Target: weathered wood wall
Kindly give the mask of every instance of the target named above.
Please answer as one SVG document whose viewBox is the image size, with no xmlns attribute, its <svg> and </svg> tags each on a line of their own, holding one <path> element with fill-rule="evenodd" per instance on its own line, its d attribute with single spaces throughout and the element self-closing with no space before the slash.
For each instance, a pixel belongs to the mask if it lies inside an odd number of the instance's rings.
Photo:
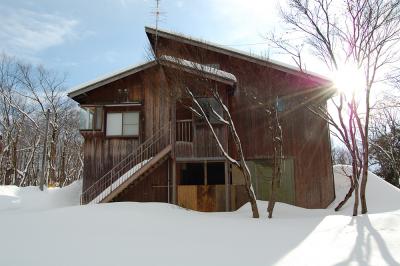
<svg viewBox="0 0 400 266">
<path fill-rule="evenodd" d="M 220 69 L 233 73 L 238 79 L 237 86 L 233 92 L 225 88 L 220 88 L 226 93 L 224 97 L 231 111 L 247 159 L 254 159 L 272 155 L 272 150 L 267 121 L 263 108 L 250 96 L 255 95 L 264 102 L 277 96 L 284 100 L 285 111 L 280 114 L 283 131 L 284 153 L 294 159 L 295 187 L 295 204 L 307 208 L 325 208 L 334 198 L 334 189 L 328 127 L 326 122 L 313 115 L 302 103 L 305 98 L 320 92 L 312 90 L 318 84 L 307 77 L 301 77 L 270 67 L 212 51 L 160 37 L 158 49 L 160 53 L 174 56 L 206 64 L 219 64 Z M 169 96 L 174 90 L 165 67 L 155 66 L 114 82 L 87 93 L 81 104 L 104 104 L 117 103 L 121 101 L 118 89 L 128 89 L 128 101 L 142 103 L 138 110 L 140 111 L 140 135 L 134 138 L 106 138 L 104 131 L 95 131 L 81 132 L 85 138 L 84 151 L 85 156 L 84 181 L 84 190 L 110 169 L 113 165 L 135 149 L 142 142 L 153 134 L 170 120 L 172 103 Z M 185 147 L 186 154 L 191 149 L 194 157 L 216 157 L 220 154 L 210 133 L 203 124 L 196 125 L 196 135 L 192 147 Z M 222 127 L 217 132 L 232 154 L 236 153 L 232 141 L 228 136 L 226 128 Z M 149 188 L 148 183 L 141 188 L 143 196 Z M 188 79 L 194 80 L 194 76 L 186 75 Z M 165 167 L 158 170 L 166 173 Z M 154 181 L 151 176 L 147 182 Z M 175 117 L 180 118 L 180 111 Z M 154 178 L 161 178 L 161 173 Z M 135 191 L 136 198 L 139 192 Z M 240 201 L 237 205 L 244 204 Z"/>
<path fill-rule="evenodd" d="M 124 201 L 147 202 L 168 202 L 168 161 L 165 161 L 164 163 L 147 176 L 146 176 L 139 181 L 134 183 L 116 197 L 113 201 L 118 202 Z"/>
<path fill-rule="evenodd" d="M 128 102 L 137 102 L 142 104 L 140 106 L 128 107 L 105 107 L 103 117 L 103 129 L 99 131 L 80 131 L 85 139 L 84 146 L 84 174 L 83 191 L 89 187 L 106 173 L 117 163 L 135 150 L 138 146 L 162 127 L 168 123 L 170 114 L 169 102 L 165 94 L 167 90 L 162 71 L 156 66 L 111 83 L 92 91 L 88 92 L 86 97 L 81 105 L 97 105 L 116 104 L 127 101 L 124 99 L 120 99 L 121 95 L 118 90 L 128 89 Z M 140 111 L 139 137 L 107 137 L 105 132 L 106 124 L 106 116 L 109 111 Z"/>
<path fill-rule="evenodd" d="M 334 200 L 334 187 L 330 146 L 329 131 L 327 123 L 307 110 L 306 106 L 302 106 L 303 100 L 321 92 L 312 90 L 320 85 L 306 76 L 299 76 L 270 67 L 266 63 L 262 65 L 225 54 L 219 53 L 193 45 L 188 41 L 176 40 L 159 36 L 158 49 L 160 55 L 169 55 L 205 64 L 219 64 L 220 68 L 233 74 L 237 77 L 238 83 L 229 105 L 238 133 L 241 139 L 244 152 L 247 159 L 250 159 L 272 155 L 271 141 L 268 132 L 268 123 L 263 108 L 248 96 L 255 95 L 261 100 L 274 99 L 278 96 L 283 99 L 285 104 L 292 107 L 290 113 L 282 114 L 281 121 L 283 130 L 284 154 L 294 158 L 295 186 L 295 205 L 310 208 L 325 208 Z M 229 139 L 228 147 L 233 148 L 232 140 Z M 272 95 L 268 95 L 268 91 L 272 91 Z M 236 152 L 232 148 L 231 153 Z"/>
<path fill-rule="evenodd" d="M 229 93 L 231 88 L 225 84 L 204 79 L 201 75 L 196 75 L 182 72 L 175 69 L 170 69 L 164 66 L 164 71 L 170 88 L 175 88 L 175 93 L 177 100 L 176 114 L 177 120 L 184 119 L 192 119 L 192 129 L 193 139 L 192 143 L 177 142 L 177 157 L 221 157 L 221 153 L 213 136 L 207 125 L 204 121 L 188 110 L 188 106 L 194 107 L 191 99 L 186 92 L 186 88 L 190 88 L 193 94 L 197 97 L 213 97 L 207 88 L 218 88 L 218 92 L 226 106 L 229 104 Z M 226 148 L 228 147 L 228 130 L 226 126 L 220 123 L 213 123 L 215 132 L 223 146 Z"/>
</svg>

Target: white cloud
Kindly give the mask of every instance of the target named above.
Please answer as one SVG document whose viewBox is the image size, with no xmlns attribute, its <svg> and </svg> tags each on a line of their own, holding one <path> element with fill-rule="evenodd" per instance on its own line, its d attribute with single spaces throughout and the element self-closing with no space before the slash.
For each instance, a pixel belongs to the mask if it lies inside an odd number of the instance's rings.
<svg viewBox="0 0 400 266">
<path fill-rule="evenodd" d="M 1 19 L 0 28 L 0 50 L 10 54 L 28 57 L 34 57 L 36 53 L 40 52 L 50 47 L 59 45 L 70 39 L 76 38 L 77 36 L 75 32 L 76 27 L 78 24 L 78 20 L 64 18 L 57 15 L 41 13 L 24 9 L 13 9 L 2 6 L 0 6 L 0 15 Z"/>
</svg>

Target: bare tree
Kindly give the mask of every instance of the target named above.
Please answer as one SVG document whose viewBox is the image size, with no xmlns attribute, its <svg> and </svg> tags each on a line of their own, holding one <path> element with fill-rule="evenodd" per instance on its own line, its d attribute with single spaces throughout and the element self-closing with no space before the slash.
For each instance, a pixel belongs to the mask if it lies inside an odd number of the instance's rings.
<svg viewBox="0 0 400 266">
<path fill-rule="evenodd" d="M 64 185 L 82 177 L 82 139 L 79 133 L 77 110 L 72 101 L 67 98 L 63 84 L 64 80 L 54 73 L 48 71 L 42 67 L 35 67 L 19 62 L 14 58 L 1 54 L 0 61 L 0 127 L 2 139 L 2 149 L 0 153 L 0 173 L 3 184 L 13 184 L 22 186 L 29 185 L 38 185 L 39 170 L 43 170 L 47 178 L 47 185 Z M 44 136 L 45 120 L 45 112 L 48 107 L 51 111 L 50 126 L 50 138 L 46 140 Z M 45 143 L 49 143 L 49 152 L 45 154 L 47 169 L 41 169 L 42 148 Z"/>
<path fill-rule="evenodd" d="M 268 84 L 261 84 L 267 87 L 267 94 L 264 98 L 257 94 L 257 90 L 252 90 L 247 87 L 244 91 L 246 96 L 254 105 L 258 105 L 263 111 L 265 115 L 265 119 L 269 130 L 265 134 L 271 138 L 272 148 L 272 161 L 273 159 L 272 175 L 268 205 L 267 212 L 268 210 L 268 217 L 272 219 L 272 216 L 276 200 L 276 194 L 280 180 L 282 176 L 283 160 L 284 156 L 283 151 L 283 138 L 282 129 L 280 121 L 280 115 L 278 111 L 279 98 L 272 93 L 273 89 L 272 88 L 270 71 L 268 71 Z"/>
<path fill-rule="evenodd" d="M 274 105 L 273 103 L 266 111 L 270 119 L 269 128 L 272 133 L 271 136 L 271 140 L 273 144 L 273 170 L 271 186 L 271 192 L 268 207 L 268 217 L 272 219 L 273 210 L 275 205 L 276 197 L 277 184 L 280 179 L 282 175 L 283 157 L 283 140 L 282 129 L 280 124 L 278 112 L 277 108 L 278 98 L 277 98 Z"/>
<path fill-rule="evenodd" d="M 219 114 L 210 106 L 211 110 L 221 123 L 225 124 L 228 128 L 234 142 L 237 153 L 239 158 L 235 159 L 232 157 L 221 143 L 211 123 L 209 118 L 206 113 L 203 106 L 199 103 L 196 97 L 191 90 L 187 87 L 187 92 L 190 96 L 192 100 L 196 107 L 190 109 L 198 116 L 205 120 L 215 139 L 217 143 L 220 150 L 225 158 L 232 164 L 236 166 L 241 172 L 244 178 L 247 195 L 249 199 L 252 208 L 253 218 L 259 218 L 259 214 L 256 199 L 251 183 L 251 174 L 245 160 L 239 136 L 238 135 L 233 121 L 228 108 L 223 102 L 216 87 L 209 89 L 212 94 L 214 98 L 222 108 L 223 112 L 223 117 Z"/>
<path fill-rule="evenodd" d="M 379 78 L 387 68 L 398 61 L 398 49 L 396 45 L 400 35 L 399 25 L 400 1 L 396 0 L 365 0 L 357 1 L 347 0 L 343 1 L 321 0 L 288 0 L 288 8 L 282 8 L 282 17 L 290 29 L 309 50 L 332 71 L 339 71 L 342 66 L 348 64 L 354 65 L 363 72 L 364 84 L 357 94 L 353 91 L 350 96 L 341 91 L 333 101 L 337 115 L 334 117 L 317 107 L 313 106 L 313 112 L 326 119 L 333 127 L 335 133 L 345 145 L 351 155 L 352 159 L 355 200 L 353 215 L 358 215 L 358 195 L 361 199 L 361 213 L 367 213 L 367 206 L 365 194 L 368 174 L 369 156 L 369 127 L 371 103 L 371 91 Z M 299 47 L 305 48 L 294 44 L 295 41 L 282 38 L 269 38 L 279 48 L 289 50 L 300 57 Z"/>
<path fill-rule="evenodd" d="M 221 153 L 229 163 L 236 166 L 243 175 L 246 191 L 251 206 L 253 218 L 259 218 L 259 213 L 256 200 L 251 181 L 251 174 L 245 160 L 240 138 L 237 132 L 229 109 L 222 99 L 216 82 L 209 75 L 227 75 L 228 73 L 217 69 L 210 66 L 173 57 L 162 56 L 158 59 L 161 64 L 173 64 L 173 68 L 177 69 L 169 77 L 170 85 L 173 89 L 169 98 L 173 102 L 180 102 L 205 122 L 212 134 L 217 146 Z M 232 138 L 237 158 L 229 153 L 228 149 L 222 143 L 215 131 L 214 126 L 203 105 L 199 103 L 196 92 L 203 95 L 205 94 L 213 97 L 216 101 L 223 113 L 218 113 L 211 104 L 206 108 L 211 111 L 214 118 L 227 127 L 229 133 Z M 192 78 L 189 80 L 185 77 L 185 70 L 196 71 L 198 79 Z M 193 54 L 197 62 L 203 62 L 204 53 L 200 52 L 197 54 Z M 194 105 L 188 105 L 183 102 L 183 98 L 189 98 Z"/>
<path fill-rule="evenodd" d="M 351 165 L 351 158 L 346 148 L 340 145 L 333 145 L 332 148 L 332 160 L 334 165 Z"/>
<path fill-rule="evenodd" d="M 383 108 L 374 114 L 371 121 L 370 148 L 370 153 L 371 163 L 374 164 L 375 172 L 378 174 L 388 182 L 398 187 L 399 187 L 400 177 L 400 122 L 398 110 L 391 108 Z"/>
</svg>

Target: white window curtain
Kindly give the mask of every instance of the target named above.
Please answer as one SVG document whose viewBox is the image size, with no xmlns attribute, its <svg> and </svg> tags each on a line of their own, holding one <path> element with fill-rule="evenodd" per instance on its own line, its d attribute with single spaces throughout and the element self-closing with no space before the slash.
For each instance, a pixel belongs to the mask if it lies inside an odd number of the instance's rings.
<svg viewBox="0 0 400 266">
<path fill-rule="evenodd" d="M 125 112 L 127 113 L 123 113 L 123 135 L 127 136 L 132 135 L 138 135 L 139 123 L 139 113 L 137 112 Z"/>
<path fill-rule="evenodd" d="M 126 112 L 122 113 L 107 113 L 107 126 L 106 131 L 107 136 L 137 136 L 139 133 L 139 112 Z"/>
<path fill-rule="evenodd" d="M 118 136 L 122 135 L 122 113 L 107 113 L 107 126 L 106 133 L 107 131 L 107 136 Z"/>
</svg>

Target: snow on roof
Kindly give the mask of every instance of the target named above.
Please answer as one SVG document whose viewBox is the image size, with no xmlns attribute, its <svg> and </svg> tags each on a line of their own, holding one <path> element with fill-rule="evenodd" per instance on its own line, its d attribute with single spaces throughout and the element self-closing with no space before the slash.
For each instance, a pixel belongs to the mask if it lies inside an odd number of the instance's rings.
<svg viewBox="0 0 400 266">
<path fill-rule="evenodd" d="M 252 54 L 236 49 L 232 48 L 228 48 L 224 46 L 197 38 L 183 34 L 174 32 L 172 31 L 156 29 L 147 25 L 145 28 L 146 33 L 151 34 L 155 34 L 156 32 L 160 36 L 171 39 L 171 37 L 176 37 L 184 40 L 184 42 L 217 52 L 222 53 L 239 58 L 257 63 L 271 66 L 271 67 L 282 71 L 289 72 L 293 74 L 302 76 L 307 75 L 312 78 L 316 79 L 319 83 L 331 82 L 329 78 L 314 72 L 304 70 L 300 70 L 298 67 L 275 60 Z"/>
<path fill-rule="evenodd" d="M 82 84 L 78 86 L 73 88 L 67 95 L 72 98 L 101 86 L 112 82 L 118 79 L 123 78 L 135 73 L 153 66 L 158 63 L 154 60 L 148 61 L 133 65 L 119 70 L 110 74 L 105 75 L 100 77 L 96 79 Z"/>
<path fill-rule="evenodd" d="M 220 70 L 209 65 L 200 64 L 198 63 L 183 59 L 164 55 L 160 57 L 160 61 L 164 61 L 179 65 L 196 71 L 200 71 L 209 74 L 214 75 L 223 79 L 229 80 L 234 82 L 238 82 L 237 81 L 236 77 L 232 74 L 228 72 L 221 70 Z"/>
</svg>

